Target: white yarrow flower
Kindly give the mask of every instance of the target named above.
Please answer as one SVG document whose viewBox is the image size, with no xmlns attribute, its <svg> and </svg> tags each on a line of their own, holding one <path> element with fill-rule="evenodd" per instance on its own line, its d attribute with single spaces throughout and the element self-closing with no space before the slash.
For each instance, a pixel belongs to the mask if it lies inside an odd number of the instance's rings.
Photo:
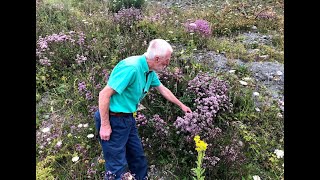
<svg viewBox="0 0 320 180">
<path fill-rule="evenodd" d="M 60 147 L 62 145 L 62 141 L 58 141 L 56 145 L 56 146 Z"/>
<path fill-rule="evenodd" d="M 259 96 L 259 93 L 258 92 L 254 92 L 253 95 L 255 96 Z"/>
<path fill-rule="evenodd" d="M 89 138 L 93 138 L 94 136 L 94 134 L 88 134 L 87 137 Z"/>
<path fill-rule="evenodd" d="M 79 160 L 79 158 L 80 157 L 76 156 L 72 158 L 72 162 L 75 162 Z"/>
<path fill-rule="evenodd" d="M 83 127 L 83 124 L 79 124 L 78 127 L 79 128 Z"/>
<path fill-rule="evenodd" d="M 241 85 L 247 85 L 248 83 L 244 81 L 240 81 L 242 80 L 239 81 Z"/>
<path fill-rule="evenodd" d="M 50 128 L 48 127 L 44 128 L 42 130 L 43 133 L 46 133 L 50 131 Z"/>
<path fill-rule="evenodd" d="M 277 158 L 282 158 L 284 155 L 284 151 L 283 150 L 279 150 L 277 149 L 273 152 L 276 154 Z"/>
<path fill-rule="evenodd" d="M 173 31 L 168 31 L 168 33 L 173 34 Z"/>
<path fill-rule="evenodd" d="M 88 123 L 87 123 L 82 126 L 86 128 L 87 126 L 88 128 Z"/>
<path fill-rule="evenodd" d="M 255 108 L 256 111 L 259 112 L 260 112 L 260 109 L 259 108 Z"/>
<path fill-rule="evenodd" d="M 254 175 L 253 178 L 255 180 L 261 180 L 261 179 L 258 175 Z"/>
<path fill-rule="evenodd" d="M 232 73 L 233 73 L 237 70 L 230 70 L 227 72 Z"/>
</svg>

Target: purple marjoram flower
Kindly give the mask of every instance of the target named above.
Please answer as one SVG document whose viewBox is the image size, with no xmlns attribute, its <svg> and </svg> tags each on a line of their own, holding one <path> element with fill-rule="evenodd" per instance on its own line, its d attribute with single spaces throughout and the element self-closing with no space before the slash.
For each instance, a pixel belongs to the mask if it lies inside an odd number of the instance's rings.
<svg viewBox="0 0 320 180">
<path fill-rule="evenodd" d="M 85 82 L 80 82 L 78 85 L 78 89 L 80 94 L 82 94 L 85 90 L 86 92 L 86 86 Z"/>
<path fill-rule="evenodd" d="M 208 21 L 200 19 L 198 20 L 194 21 L 196 22 L 186 23 L 185 25 L 187 32 L 192 32 L 199 33 L 202 37 L 206 36 L 206 37 L 211 35 L 211 29 Z"/>
<path fill-rule="evenodd" d="M 47 57 L 43 57 L 45 58 L 39 60 L 39 63 L 42 65 L 47 66 L 51 66 L 51 65 L 50 61 L 51 62 Z"/>
<path fill-rule="evenodd" d="M 87 91 L 86 94 L 86 99 L 89 100 L 93 99 L 92 95 L 90 91 Z"/>
<path fill-rule="evenodd" d="M 76 60 L 77 64 L 80 64 L 86 61 L 87 59 L 88 58 L 82 55 L 80 56 L 79 54 L 75 55 L 77 56 Z"/>
</svg>

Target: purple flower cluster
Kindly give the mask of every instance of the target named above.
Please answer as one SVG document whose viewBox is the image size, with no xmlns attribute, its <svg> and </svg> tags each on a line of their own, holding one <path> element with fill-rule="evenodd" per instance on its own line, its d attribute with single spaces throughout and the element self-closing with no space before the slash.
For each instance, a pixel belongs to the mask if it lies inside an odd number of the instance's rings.
<svg viewBox="0 0 320 180">
<path fill-rule="evenodd" d="M 169 129 L 166 122 L 162 119 L 160 117 L 158 114 L 156 114 L 149 120 L 153 122 L 155 124 L 153 124 L 156 130 L 156 134 L 160 137 L 167 137 L 169 133 L 168 130 Z"/>
<path fill-rule="evenodd" d="M 161 79 L 161 81 L 165 84 L 169 84 L 175 82 L 181 82 L 183 80 L 183 76 L 184 77 L 181 69 L 176 68 L 176 70 L 175 68 L 173 72 L 172 72 L 167 69 L 165 69 L 165 70 L 158 73 L 159 79 Z"/>
<path fill-rule="evenodd" d="M 193 139 L 190 137 L 192 137 L 198 134 L 203 134 L 205 138 L 206 137 L 208 137 L 215 138 L 220 132 L 221 134 L 221 129 L 213 125 L 213 118 L 211 113 L 209 112 L 202 114 L 195 111 L 191 113 L 186 113 L 186 114 L 183 118 L 179 117 L 177 119 L 174 123 L 174 124 L 177 129 L 181 129 L 182 132 L 185 132 L 190 133 L 189 139 Z"/>
<path fill-rule="evenodd" d="M 152 16 L 148 17 L 145 18 L 152 22 L 156 22 L 157 21 L 161 18 L 161 14 L 159 13 L 156 14 Z"/>
<path fill-rule="evenodd" d="M 122 9 L 116 13 L 114 15 L 114 22 L 120 25 L 121 26 L 128 27 L 132 26 L 135 22 L 141 20 L 143 17 L 140 9 L 137 9 L 132 7 L 127 9 Z"/>
<path fill-rule="evenodd" d="M 85 35 L 83 32 L 79 32 L 71 31 L 67 33 L 61 32 L 58 34 L 54 34 L 46 36 L 44 38 L 40 36 L 37 42 L 38 50 L 40 51 L 44 51 L 48 49 L 49 49 L 49 47 L 50 43 L 57 42 L 64 42 L 68 41 L 72 43 L 73 45 L 76 40 L 77 39 L 78 39 L 77 43 L 80 45 L 82 45 L 84 43 Z"/>
<path fill-rule="evenodd" d="M 151 147 L 150 143 L 151 144 L 149 141 L 149 138 L 146 138 L 142 136 L 141 138 L 141 142 L 144 148 L 150 148 Z"/>
<path fill-rule="evenodd" d="M 148 122 L 148 121 L 144 114 L 140 113 L 142 112 L 137 112 L 137 115 L 135 119 L 136 119 L 137 127 L 143 126 L 147 124 Z"/>
<path fill-rule="evenodd" d="M 228 97 L 228 84 L 223 81 L 213 77 L 206 73 L 202 74 L 199 74 L 192 80 L 188 82 L 189 86 L 186 91 L 196 95 L 195 102 L 197 109 L 190 113 L 186 113 L 183 118 L 179 117 L 176 120 L 174 124 L 176 128 L 180 129 L 184 132 L 188 132 L 193 136 L 200 133 L 204 135 L 204 138 L 209 137 L 215 137 L 217 133 L 221 132 L 221 128 L 214 127 L 214 119 L 219 112 L 227 111 L 231 111 L 232 105 Z"/>
<path fill-rule="evenodd" d="M 80 64 L 86 61 L 87 59 L 88 58 L 82 55 L 80 56 L 78 53 L 76 56 L 76 59 L 75 59 L 78 65 L 79 64 Z"/>
<path fill-rule="evenodd" d="M 86 37 L 85 38 L 85 34 L 83 32 L 79 32 L 78 35 L 78 39 L 77 43 L 80 45 L 83 45 Z"/>
<path fill-rule="evenodd" d="M 82 94 L 86 91 L 87 91 L 86 87 L 86 83 L 83 81 L 79 83 L 78 86 L 78 90 L 80 94 Z"/>
<path fill-rule="evenodd" d="M 116 175 L 111 172 L 112 171 L 107 171 L 105 174 L 105 175 L 104 179 L 107 180 L 115 180 Z"/>
<path fill-rule="evenodd" d="M 88 177 L 92 177 L 97 173 L 97 169 L 95 163 L 91 163 L 91 164 L 87 171 L 87 175 Z"/>
<path fill-rule="evenodd" d="M 166 8 L 162 8 L 158 9 L 154 15 L 147 17 L 145 18 L 151 22 L 155 22 L 160 20 L 166 18 L 168 15 L 173 13 L 170 9 Z"/>
<path fill-rule="evenodd" d="M 136 179 L 135 176 L 134 178 L 135 174 L 131 174 L 130 172 L 127 172 L 121 175 L 121 180 L 136 180 Z"/>
<path fill-rule="evenodd" d="M 107 69 L 103 69 L 102 72 L 102 74 L 101 74 L 103 77 L 103 81 L 106 82 L 108 81 L 110 74 L 109 74 Z"/>
<path fill-rule="evenodd" d="M 242 143 L 243 142 L 239 143 L 240 142 L 236 139 L 238 138 L 233 137 L 231 144 L 228 145 L 223 148 L 220 154 L 225 160 L 228 163 L 236 162 L 239 163 L 243 162 L 245 159 L 244 155 L 241 153 Z"/>
<path fill-rule="evenodd" d="M 86 151 L 86 149 L 80 144 L 76 144 L 75 146 L 75 150 L 79 152 L 80 153 L 85 153 Z"/>
<path fill-rule="evenodd" d="M 46 35 L 48 36 L 42 37 L 40 36 L 37 42 L 36 55 L 39 59 L 39 63 L 42 65 L 47 66 L 51 66 L 48 56 L 50 56 L 54 55 L 54 52 L 48 52 L 50 51 L 50 47 L 57 43 L 64 43 L 69 42 L 73 45 L 76 45 L 83 46 L 86 38 L 84 32 L 79 32 L 71 31 L 67 33 L 61 32 L 58 34 Z M 77 63 L 79 64 L 83 62 L 88 59 L 86 57 L 77 55 Z"/>
<path fill-rule="evenodd" d="M 94 87 L 98 90 L 102 89 L 101 88 L 101 84 L 99 83 Z"/>
<path fill-rule="evenodd" d="M 211 35 L 212 34 L 211 29 L 209 22 L 205 20 L 200 19 L 193 22 L 189 22 L 185 23 L 185 27 L 187 32 L 192 33 L 197 33 L 203 37 L 207 37 Z"/>
<path fill-rule="evenodd" d="M 47 57 L 43 57 L 43 59 L 40 59 L 39 62 L 41 65 L 47 66 L 51 66 L 51 62 Z"/>
<path fill-rule="evenodd" d="M 62 33 L 49 35 L 43 38 L 40 36 L 37 42 L 38 48 L 41 50 L 39 51 L 43 51 L 49 48 L 49 43 L 54 42 L 63 42 L 69 40 L 73 39 L 72 38 L 70 34 L 69 32 L 69 34 L 65 34 L 61 32 Z"/>
<path fill-rule="evenodd" d="M 55 127 L 52 123 L 52 121 L 42 121 L 42 123 L 39 128 L 39 131 L 37 131 L 36 136 L 36 142 L 39 148 L 38 150 L 40 150 L 38 152 L 41 159 L 46 157 L 49 154 L 56 154 L 59 150 L 61 147 L 61 145 L 51 144 L 54 143 L 54 140 L 60 138 L 62 133 L 60 129 Z"/>
<path fill-rule="evenodd" d="M 81 93 L 81 95 L 85 93 L 85 98 L 88 100 L 92 100 L 93 98 L 91 91 L 88 90 L 86 86 L 86 83 L 83 81 L 78 84 L 78 90 L 80 95 Z"/>
<path fill-rule="evenodd" d="M 98 106 L 94 105 L 92 106 L 90 106 L 89 109 L 89 113 L 92 115 L 99 109 Z"/>
<path fill-rule="evenodd" d="M 93 99 L 92 95 L 90 91 L 87 91 L 85 95 L 87 100 L 89 100 Z"/>
<path fill-rule="evenodd" d="M 226 159 L 228 162 L 232 162 L 236 161 L 236 158 L 237 160 L 239 154 L 239 150 L 235 148 L 236 147 L 230 145 L 230 146 L 228 145 L 226 146 L 225 146 L 221 153 L 221 157 L 222 156 L 226 157 Z"/>
<path fill-rule="evenodd" d="M 220 158 L 219 158 L 215 156 L 208 156 L 208 155 L 204 157 L 204 162 L 203 160 L 204 164 L 203 165 L 205 168 L 210 167 L 214 167 L 218 162 L 219 160 L 220 162 Z"/>
</svg>

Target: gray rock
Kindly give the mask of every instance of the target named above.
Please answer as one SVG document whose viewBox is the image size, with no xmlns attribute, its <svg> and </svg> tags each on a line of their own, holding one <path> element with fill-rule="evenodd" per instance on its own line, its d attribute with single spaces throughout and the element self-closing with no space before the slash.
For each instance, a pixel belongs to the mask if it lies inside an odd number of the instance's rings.
<svg viewBox="0 0 320 180">
<path fill-rule="evenodd" d="M 247 33 L 243 33 L 242 35 L 244 38 L 243 43 L 246 44 L 261 44 L 270 45 L 271 43 L 272 36 L 270 35 L 263 35 L 259 33 L 254 32 L 251 32 Z"/>
</svg>

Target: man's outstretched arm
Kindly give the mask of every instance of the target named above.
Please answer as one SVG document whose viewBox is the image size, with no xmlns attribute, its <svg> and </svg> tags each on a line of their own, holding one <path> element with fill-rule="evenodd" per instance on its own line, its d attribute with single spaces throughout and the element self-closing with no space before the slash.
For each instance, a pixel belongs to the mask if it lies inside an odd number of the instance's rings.
<svg viewBox="0 0 320 180">
<path fill-rule="evenodd" d="M 155 87 L 160 93 L 162 96 L 171 102 L 177 105 L 186 113 L 190 113 L 192 112 L 191 109 L 178 100 L 175 96 L 169 89 L 164 86 L 165 85 L 160 84 L 159 86 Z"/>
</svg>

